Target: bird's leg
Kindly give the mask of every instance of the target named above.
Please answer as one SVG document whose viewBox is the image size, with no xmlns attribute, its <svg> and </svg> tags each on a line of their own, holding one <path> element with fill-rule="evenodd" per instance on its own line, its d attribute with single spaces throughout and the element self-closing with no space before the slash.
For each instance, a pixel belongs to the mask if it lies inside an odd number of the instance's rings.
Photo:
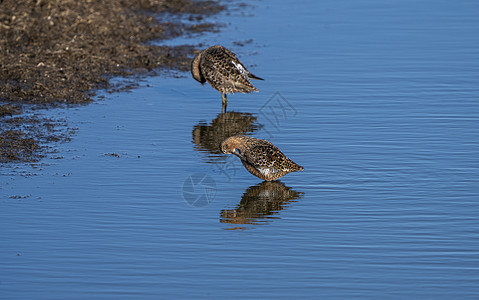
<svg viewBox="0 0 479 300">
<path fill-rule="evenodd" d="M 222 112 L 226 112 L 227 102 L 227 95 L 225 93 L 221 93 L 222 99 Z"/>
</svg>

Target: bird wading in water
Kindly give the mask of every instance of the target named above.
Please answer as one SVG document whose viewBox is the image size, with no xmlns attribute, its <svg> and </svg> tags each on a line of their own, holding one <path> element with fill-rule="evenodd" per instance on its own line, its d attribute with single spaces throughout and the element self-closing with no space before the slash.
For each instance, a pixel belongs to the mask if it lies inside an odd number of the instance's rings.
<svg viewBox="0 0 479 300">
<path fill-rule="evenodd" d="M 220 45 L 215 45 L 203 50 L 195 56 L 191 64 L 191 71 L 193 78 L 202 84 L 208 82 L 212 87 L 220 92 L 222 97 L 222 110 L 225 111 L 227 103 L 227 94 L 238 93 L 249 93 L 259 90 L 251 84 L 250 79 L 263 80 L 263 79 L 251 73 L 238 59 L 235 54 L 224 47 Z"/>
<path fill-rule="evenodd" d="M 226 154 L 233 154 L 241 160 L 245 168 L 253 175 L 259 178 L 267 181 L 276 180 L 289 173 L 297 171 L 302 171 L 304 168 L 295 163 L 284 155 L 278 148 L 268 141 L 247 136 L 234 136 L 226 139 L 220 144 L 221 151 Z"/>
</svg>

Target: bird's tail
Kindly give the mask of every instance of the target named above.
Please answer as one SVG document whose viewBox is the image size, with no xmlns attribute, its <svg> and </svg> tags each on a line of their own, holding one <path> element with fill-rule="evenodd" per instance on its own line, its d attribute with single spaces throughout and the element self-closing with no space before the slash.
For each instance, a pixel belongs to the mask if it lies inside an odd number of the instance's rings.
<svg viewBox="0 0 479 300">
<path fill-rule="evenodd" d="M 260 80 L 264 80 L 264 79 L 257 76 L 251 73 L 248 73 L 248 77 L 249 79 Z"/>
</svg>

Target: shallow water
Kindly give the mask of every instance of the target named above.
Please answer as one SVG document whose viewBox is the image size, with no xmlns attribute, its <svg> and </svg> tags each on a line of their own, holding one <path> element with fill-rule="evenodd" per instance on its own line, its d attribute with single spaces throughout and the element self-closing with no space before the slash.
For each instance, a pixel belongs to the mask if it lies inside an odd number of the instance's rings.
<svg viewBox="0 0 479 300">
<path fill-rule="evenodd" d="M 0 299 L 138 298 L 317 298 L 416 298 L 473 299 L 479 295 L 479 39 L 479 4 L 475 1 L 360 1 L 310 1 L 293 6 L 287 1 L 264 1 L 217 18 L 228 25 L 219 33 L 193 38 L 208 45 L 220 42 L 235 51 L 252 72 L 266 80 L 254 83 L 261 91 L 251 95 L 230 95 L 227 114 L 220 114 L 221 101 L 219 93 L 194 81 L 187 73 L 184 78 L 160 77 L 146 79 L 140 88 L 129 93 L 105 94 L 105 99 L 91 105 L 51 113 L 65 116 L 79 130 L 72 142 L 60 145 L 59 160 L 47 160 L 20 176 L 8 169 L 1 170 L 0 207 Z M 246 172 L 235 157 L 221 155 L 216 146 L 223 136 L 240 133 L 268 139 L 306 170 L 284 176 L 279 182 L 265 183 Z"/>
</svg>

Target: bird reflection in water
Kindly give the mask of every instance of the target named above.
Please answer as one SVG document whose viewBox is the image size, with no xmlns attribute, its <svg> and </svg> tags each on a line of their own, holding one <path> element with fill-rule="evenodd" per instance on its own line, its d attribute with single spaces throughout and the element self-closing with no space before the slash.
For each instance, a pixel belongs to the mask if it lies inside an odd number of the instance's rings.
<svg viewBox="0 0 479 300">
<path fill-rule="evenodd" d="M 209 124 L 205 122 L 201 122 L 197 125 L 195 125 L 192 132 L 193 142 L 195 145 L 195 150 L 209 153 L 208 154 L 208 162 L 213 162 L 224 161 L 225 158 L 219 148 L 220 143 L 225 139 L 231 136 L 252 133 L 262 128 L 261 124 L 257 123 L 257 118 L 253 115 L 254 114 L 230 111 L 221 113 Z"/>
<path fill-rule="evenodd" d="M 265 181 L 261 183 L 250 187 L 245 191 L 239 204 L 235 209 L 226 209 L 221 211 L 220 216 L 220 221 L 223 223 L 238 224 L 250 224 L 257 225 L 262 223 L 264 224 L 269 219 L 280 218 L 274 215 L 286 207 L 292 202 L 303 197 L 304 193 L 295 191 L 291 188 L 286 186 L 280 181 Z M 245 229 L 245 227 L 235 227 L 227 229 Z"/>
</svg>

